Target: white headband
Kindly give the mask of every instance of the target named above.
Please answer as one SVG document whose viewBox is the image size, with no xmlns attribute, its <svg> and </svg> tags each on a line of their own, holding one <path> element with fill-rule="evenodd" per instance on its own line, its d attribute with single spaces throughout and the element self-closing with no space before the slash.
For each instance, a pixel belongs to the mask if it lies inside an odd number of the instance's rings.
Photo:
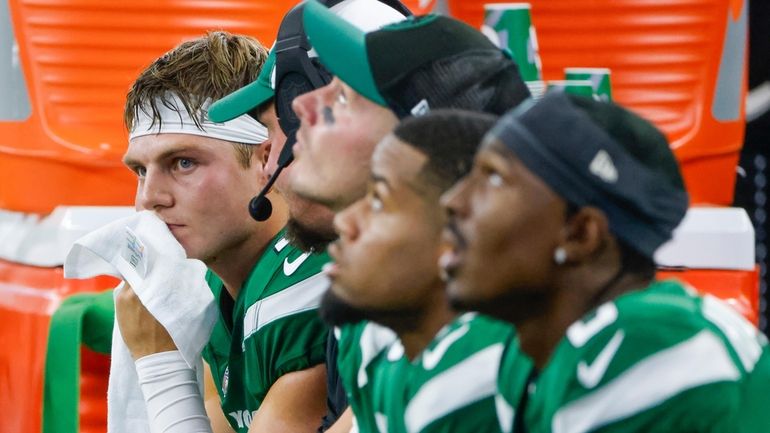
<svg viewBox="0 0 770 433">
<path fill-rule="evenodd" d="M 199 120 L 200 128 L 190 116 L 179 97 L 174 93 L 168 93 L 165 98 L 165 103 L 159 99 L 156 100 L 156 108 L 162 122 L 154 121 L 151 108 L 147 106 L 137 110 L 132 129 L 129 133 L 129 140 L 143 136 L 164 133 L 178 133 L 202 136 L 239 143 L 258 145 L 266 141 L 268 137 L 267 128 L 249 115 L 245 114 L 226 122 L 220 123 L 211 122 L 207 115 L 208 108 L 212 103 L 211 99 L 206 100 L 201 107 Z"/>
</svg>

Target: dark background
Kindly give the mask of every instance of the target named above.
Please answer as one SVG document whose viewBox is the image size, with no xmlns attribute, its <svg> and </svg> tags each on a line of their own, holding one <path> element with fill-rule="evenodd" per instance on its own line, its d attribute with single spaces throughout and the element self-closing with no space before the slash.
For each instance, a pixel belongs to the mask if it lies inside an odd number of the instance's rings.
<svg viewBox="0 0 770 433">
<path fill-rule="evenodd" d="M 747 123 L 745 141 L 740 160 L 739 176 L 736 183 L 735 206 L 745 207 L 754 225 L 756 237 L 756 256 L 760 269 L 761 298 L 760 307 L 760 327 L 767 335 L 770 316 L 767 305 L 770 301 L 768 266 L 768 248 L 770 248 L 770 230 L 768 194 L 768 176 L 770 176 L 770 156 L 767 149 L 770 144 L 770 110 L 766 110 L 763 114 Z M 755 89 L 764 84 L 770 84 L 770 0 L 754 0 L 750 2 L 749 17 L 749 90 Z"/>
</svg>

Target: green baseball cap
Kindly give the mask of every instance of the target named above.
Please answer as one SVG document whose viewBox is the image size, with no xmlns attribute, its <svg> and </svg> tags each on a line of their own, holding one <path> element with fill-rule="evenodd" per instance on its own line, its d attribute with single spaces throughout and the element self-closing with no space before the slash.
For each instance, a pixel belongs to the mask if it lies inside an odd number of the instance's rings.
<svg viewBox="0 0 770 433">
<path fill-rule="evenodd" d="M 375 83 L 366 48 L 366 33 L 343 19 L 337 16 L 327 8 L 316 1 L 308 1 L 305 6 L 303 17 L 306 34 L 321 61 L 327 68 L 360 93 L 378 104 L 386 105 L 384 98 L 379 92 Z M 327 55 L 336 50 L 344 55 Z"/>
<path fill-rule="evenodd" d="M 428 15 L 409 18 L 366 33 L 339 17 L 315 0 L 308 0 L 303 11 L 303 20 L 305 32 L 320 61 L 329 71 L 366 98 L 390 109 L 400 118 L 423 114 L 433 108 L 455 108 L 501 114 L 528 97 L 529 91 L 520 76 L 515 62 L 479 31 L 460 21 L 442 15 Z"/>
<path fill-rule="evenodd" d="M 208 117 L 215 122 L 225 122 L 245 114 L 272 99 L 275 95 L 274 86 L 275 53 L 271 49 L 257 79 L 251 83 L 235 91 L 213 103 L 210 107 L 208 113 Z"/>
</svg>

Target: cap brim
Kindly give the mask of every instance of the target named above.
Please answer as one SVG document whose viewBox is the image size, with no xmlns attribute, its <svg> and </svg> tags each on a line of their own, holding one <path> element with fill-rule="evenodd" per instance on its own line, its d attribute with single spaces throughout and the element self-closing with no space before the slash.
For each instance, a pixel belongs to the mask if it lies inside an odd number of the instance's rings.
<svg viewBox="0 0 770 433">
<path fill-rule="evenodd" d="M 303 20 L 305 32 L 320 61 L 327 69 L 360 94 L 380 105 L 387 106 L 384 98 L 377 89 L 369 61 L 366 46 L 366 34 L 358 28 L 336 15 L 327 8 L 316 1 L 312 0 L 306 3 L 303 12 Z"/>
<path fill-rule="evenodd" d="M 257 81 L 251 83 L 213 103 L 209 108 L 208 115 L 209 119 L 215 122 L 225 122 L 245 114 L 274 97 L 274 90 L 265 87 Z"/>
</svg>

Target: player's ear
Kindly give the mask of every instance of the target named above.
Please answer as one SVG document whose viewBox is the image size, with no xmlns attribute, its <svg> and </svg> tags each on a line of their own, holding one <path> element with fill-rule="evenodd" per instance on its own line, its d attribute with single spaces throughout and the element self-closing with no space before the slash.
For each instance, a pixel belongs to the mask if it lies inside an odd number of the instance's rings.
<svg viewBox="0 0 770 433">
<path fill-rule="evenodd" d="M 600 210 L 594 207 L 589 206 L 580 208 L 573 214 L 568 217 L 565 222 L 565 236 L 562 246 L 566 254 L 566 261 L 569 263 L 581 263 L 589 260 L 599 254 L 605 246 L 610 235 L 608 221 L 606 215 Z"/>
<path fill-rule="evenodd" d="M 264 171 L 267 164 L 272 146 L 272 139 L 268 138 L 265 142 L 257 146 L 256 152 L 259 158 L 258 161 Z"/>
</svg>

